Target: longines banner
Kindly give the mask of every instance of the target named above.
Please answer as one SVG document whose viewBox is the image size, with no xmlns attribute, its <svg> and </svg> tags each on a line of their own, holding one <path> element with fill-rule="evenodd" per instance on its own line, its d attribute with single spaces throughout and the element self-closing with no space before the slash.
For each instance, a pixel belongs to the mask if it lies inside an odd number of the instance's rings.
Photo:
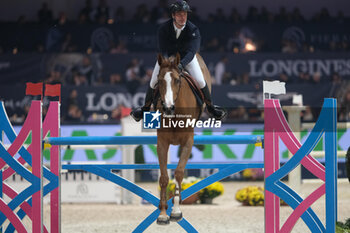
<svg viewBox="0 0 350 233">
<path fill-rule="evenodd" d="M 350 77 L 350 54 L 338 52 L 336 53 L 304 53 L 292 54 L 270 53 L 244 54 L 238 54 L 228 53 L 224 54 L 214 53 L 203 53 L 202 55 L 213 75 L 215 66 L 223 55 L 228 56 L 228 62 L 226 65 L 226 71 L 232 74 L 232 76 L 244 74 L 248 74 L 251 82 L 267 78 L 272 79 L 278 78 L 279 74 L 284 73 L 290 78 L 291 82 L 297 83 L 299 74 L 304 73 L 313 74 L 317 72 L 321 74 L 321 82 L 330 81 L 330 77 L 335 71 L 345 78 Z M 86 54 L 48 54 L 46 55 L 4 55 L 0 56 L 0 84 L 4 85 L 8 84 L 15 85 L 22 83 L 26 80 L 35 81 L 44 80 L 47 76 L 53 72 L 68 84 L 72 80 L 74 72 L 82 66 L 82 62 Z M 129 64 L 136 58 L 140 61 L 141 66 L 144 70 L 153 69 L 156 61 L 156 55 L 153 51 L 149 53 L 134 53 L 114 55 L 110 54 L 96 54 L 88 55 L 90 62 L 89 68 L 93 77 L 100 77 L 107 83 L 112 74 L 119 74 L 123 77 Z"/>
</svg>

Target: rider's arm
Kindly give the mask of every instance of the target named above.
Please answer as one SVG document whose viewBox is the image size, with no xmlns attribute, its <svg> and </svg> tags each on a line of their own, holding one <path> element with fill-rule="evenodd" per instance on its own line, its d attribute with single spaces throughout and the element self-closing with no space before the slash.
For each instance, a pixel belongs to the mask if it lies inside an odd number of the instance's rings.
<svg viewBox="0 0 350 233">
<path fill-rule="evenodd" d="M 191 39 L 188 43 L 186 47 L 188 48 L 186 50 L 187 52 L 183 58 L 181 59 L 181 63 L 184 67 L 190 62 L 191 62 L 197 52 L 199 51 L 200 47 L 201 38 L 200 33 L 198 28 L 195 29 L 195 30 L 191 32 Z"/>
</svg>

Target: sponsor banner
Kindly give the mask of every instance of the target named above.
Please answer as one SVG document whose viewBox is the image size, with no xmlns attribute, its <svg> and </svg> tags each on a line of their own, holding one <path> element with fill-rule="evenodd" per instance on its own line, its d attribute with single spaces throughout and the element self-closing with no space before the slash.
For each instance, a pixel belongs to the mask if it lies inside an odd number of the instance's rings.
<svg viewBox="0 0 350 233">
<path fill-rule="evenodd" d="M 126 85 L 103 85 L 94 87 L 84 86 L 77 87 L 67 85 L 62 87 L 62 104 L 61 110 L 62 116 L 67 115 L 70 101 L 69 97 L 72 90 L 76 90 L 78 94 L 76 103 L 88 122 L 95 113 L 111 115 L 112 111 L 122 105 L 128 108 L 135 108 L 143 105 L 146 91 L 146 86 L 139 87 L 132 95 L 128 90 Z M 237 108 L 240 106 L 247 108 L 263 108 L 263 102 L 262 85 L 259 86 L 258 91 L 254 85 L 242 85 L 236 86 L 223 85 L 219 86 L 213 86 L 212 96 L 215 104 L 228 108 Z M 292 104 L 293 95 L 303 95 L 303 104 L 316 108 L 321 107 L 324 98 L 330 95 L 332 88 L 333 87 L 327 83 L 323 84 L 286 84 L 287 94 L 278 96 L 283 106 Z M 0 86 L 0 99 L 4 101 L 9 117 L 15 113 L 19 116 L 23 115 L 25 107 L 30 105 L 32 98 L 24 95 L 25 91 L 25 85 L 17 86 Z M 48 106 L 48 99 L 44 97 L 44 106 Z M 309 90 L 317 90 L 317 92 L 313 92 Z"/>
<path fill-rule="evenodd" d="M 197 145 L 193 147 L 191 156 L 188 162 L 195 163 L 216 163 L 239 162 L 259 162 L 263 161 L 263 149 L 254 145 L 230 145 L 222 144 L 220 145 Z M 61 154 L 62 162 L 93 162 L 122 163 L 122 155 L 120 149 L 87 149 L 85 150 L 61 150 Z M 121 136 L 121 125 L 63 125 L 61 128 L 61 136 Z M 196 135 L 259 135 L 263 134 L 263 124 L 223 124 L 221 132 L 215 132 L 211 129 L 196 129 Z M 156 145 L 144 145 L 136 148 L 135 153 L 135 163 L 158 163 L 156 149 Z M 338 129 L 338 150 L 347 150 L 350 145 L 350 129 Z M 170 146 L 170 152 L 171 156 L 169 162 L 174 163 L 178 163 L 179 150 L 178 146 Z M 281 141 L 280 148 L 281 162 L 285 162 L 288 157 L 288 151 Z M 324 150 L 323 138 L 316 147 L 314 151 L 319 151 Z M 306 129 L 301 132 L 302 143 L 306 140 L 309 134 Z M 49 159 L 48 151 L 44 151 L 44 160 L 46 163 Z M 21 127 L 15 127 L 17 134 Z M 318 159 L 323 162 L 323 156 Z M 339 161 L 344 161 L 344 158 L 339 158 Z M 8 144 L 7 139 L 4 144 Z"/>
<path fill-rule="evenodd" d="M 120 74 L 123 78 L 129 64 L 133 59 L 137 58 L 141 65 L 140 71 L 142 76 L 149 69 L 153 69 L 156 62 L 156 52 L 149 52 L 147 53 L 109 54 L 64 54 L 30 55 L 21 54 L 15 55 L 6 55 L 0 56 L 0 84 L 19 84 L 24 82 L 23 80 L 34 82 L 42 80 L 49 74 L 56 77 L 57 76 L 68 84 L 72 82 L 74 74 L 82 69 L 82 62 L 87 56 L 91 63 L 89 68 L 91 71 L 87 76 L 89 83 L 96 82 L 101 77 L 103 81 L 108 83 L 111 75 Z M 350 77 L 350 54 L 345 52 L 327 53 L 316 52 L 314 53 L 298 53 L 294 54 L 272 53 L 241 54 L 225 53 L 201 53 L 211 73 L 215 74 L 215 66 L 223 55 L 227 56 L 226 72 L 230 72 L 234 79 L 236 75 L 248 74 L 252 83 L 265 79 L 276 79 L 282 72 L 288 76 L 291 83 L 298 83 L 298 78 L 300 73 L 306 73 L 312 75 L 318 72 L 321 76 L 321 82 L 330 81 L 330 76 L 335 72 L 339 73 L 344 79 Z M 129 91 L 133 92 L 135 88 L 130 86 Z"/>
</svg>

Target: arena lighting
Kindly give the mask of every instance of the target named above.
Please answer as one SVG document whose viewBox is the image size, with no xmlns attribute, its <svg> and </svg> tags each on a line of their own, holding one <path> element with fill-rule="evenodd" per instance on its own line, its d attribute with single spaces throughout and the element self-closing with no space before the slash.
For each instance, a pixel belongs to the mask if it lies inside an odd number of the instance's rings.
<svg viewBox="0 0 350 233">
<path fill-rule="evenodd" d="M 245 51 L 248 52 L 252 51 L 256 51 L 256 46 L 253 42 L 249 41 L 245 44 Z"/>
</svg>

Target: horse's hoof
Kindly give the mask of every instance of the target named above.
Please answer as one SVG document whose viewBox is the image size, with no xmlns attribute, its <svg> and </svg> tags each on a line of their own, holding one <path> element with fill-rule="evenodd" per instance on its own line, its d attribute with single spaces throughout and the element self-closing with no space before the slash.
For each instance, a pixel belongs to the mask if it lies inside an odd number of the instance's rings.
<svg viewBox="0 0 350 233">
<path fill-rule="evenodd" d="M 174 222 L 178 222 L 182 220 L 183 216 L 182 213 L 171 213 L 170 217 L 170 221 Z"/>
<path fill-rule="evenodd" d="M 160 215 L 157 219 L 157 224 L 160 225 L 168 225 L 170 222 L 170 217 L 166 215 L 167 216 Z"/>
</svg>

